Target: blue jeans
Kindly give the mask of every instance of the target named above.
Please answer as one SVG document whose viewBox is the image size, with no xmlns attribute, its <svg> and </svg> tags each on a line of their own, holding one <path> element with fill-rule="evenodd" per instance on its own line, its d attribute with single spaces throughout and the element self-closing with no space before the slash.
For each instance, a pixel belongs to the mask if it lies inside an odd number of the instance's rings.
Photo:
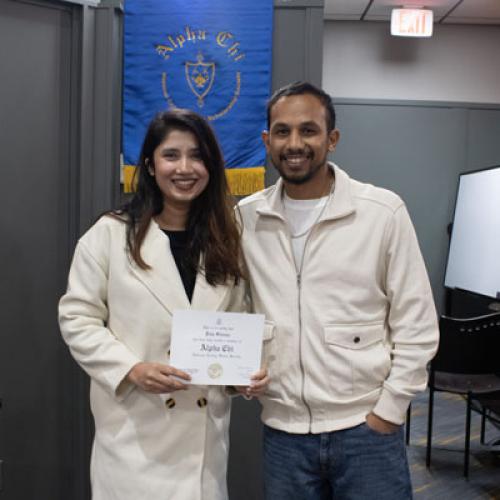
<svg viewBox="0 0 500 500">
<path fill-rule="evenodd" d="M 291 434 L 264 426 L 264 487 L 266 500 L 412 500 L 412 490 L 402 428 L 392 434 L 381 434 L 373 430 L 364 423 L 353 428 L 320 434 Z"/>
</svg>

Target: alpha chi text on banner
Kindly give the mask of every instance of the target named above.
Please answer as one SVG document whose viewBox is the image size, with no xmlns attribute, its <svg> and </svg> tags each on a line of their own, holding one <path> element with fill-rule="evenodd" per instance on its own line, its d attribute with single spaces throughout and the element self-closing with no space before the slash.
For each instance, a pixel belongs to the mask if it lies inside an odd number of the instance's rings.
<svg viewBox="0 0 500 500">
<path fill-rule="evenodd" d="M 261 133 L 266 127 L 265 103 L 269 96 L 271 79 L 273 0 L 126 0 L 125 5 L 125 16 L 123 149 L 125 165 L 132 166 L 136 163 L 147 125 L 156 112 L 174 107 L 189 108 L 206 117 L 214 128 L 223 150 L 231 189 L 234 194 L 248 194 L 264 187 L 264 173 L 265 151 L 261 139 Z M 125 184 L 131 185 L 129 177 L 134 168 L 125 167 Z"/>
</svg>

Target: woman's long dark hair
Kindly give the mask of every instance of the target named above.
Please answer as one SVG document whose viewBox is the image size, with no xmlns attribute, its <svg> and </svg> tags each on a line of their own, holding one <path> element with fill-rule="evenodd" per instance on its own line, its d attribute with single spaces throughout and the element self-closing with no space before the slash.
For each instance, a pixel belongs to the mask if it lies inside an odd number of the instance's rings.
<svg viewBox="0 0 500 500">
<path fill-rule="evenodd" d="M 223 284 L 232 279 L 237 283 L 243 275 L 240 241 L 240 234 L 233 207 L 234 203 L 229 193 L 225 174 L 223 157 L 214 133 L 204 118 L 191 111 L 182 109 L 176 109 L 158 113 L 150 123 L 143 143 L 135 175 L 137 179 L 137 188 L 132 200 L 113 214 L 126 221 L 127 227 L 127 246 L 132 257 L 136 264 L 143 269 L 151 269 L 150 263 L 146 263 L 141 256 L 141 246 L 153 217 L 163 211 L 164 199 L 155 179 L 148 171 L 148 165 L 154 165 L 154 152 L 172 130 L 190 131 L 198 142 L 202 160 L 209 174 L 209 179 L 206 189 L 191 203 L 186 229 L 189 236 L 185 265 L 194 272 L 199 272 L 199 255 L 203 256 L 203 271 L 206 281 L 212 286 Z"/>
</svg>

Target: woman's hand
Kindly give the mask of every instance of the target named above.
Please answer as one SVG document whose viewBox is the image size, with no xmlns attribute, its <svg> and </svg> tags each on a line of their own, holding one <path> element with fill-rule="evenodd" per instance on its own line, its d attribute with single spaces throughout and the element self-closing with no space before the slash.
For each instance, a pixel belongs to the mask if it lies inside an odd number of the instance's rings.
<svg viewBox="0 0 500 500">
<path fill-rule="evenodd" d="M 269 377 L 267 373 L 267 369 L 263 368 L 258 371 L 251 376 L 251 382 L 249 386 L 236 386 L 235 388 L 237 392 L 250 399 L 255 396 L 257 397 L 263 394 L 266 390 L 268 386 L 270 381 Z"/>
<path fill-rule="evenodd" d="M 191 380 L 190 375 L 183 371 L 175 368 L 169 365 L 158 363 L 142 362 L 135 365 L 126 376 L 126 379 L 134 384 L 146 392 L 157 394 L 173 392 L 179 390 L 186 390 L 188 385 L 177 379 L 174 376 L 187 381 Z"/>
</svg>

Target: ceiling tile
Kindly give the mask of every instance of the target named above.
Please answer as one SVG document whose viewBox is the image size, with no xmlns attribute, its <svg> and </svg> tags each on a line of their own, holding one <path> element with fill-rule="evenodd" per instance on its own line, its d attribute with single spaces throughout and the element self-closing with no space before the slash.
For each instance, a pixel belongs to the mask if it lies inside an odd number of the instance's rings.
<svg viewBox="0 0 500 500">
<path fill-rule="evenodd" d="M 500 24 L 500 0 L 464 0 L 442 23 L 459 23 L 482 24 Z"/>
<path fill-rule="evenodd" d="M 365 21 L 390 21 L 391 12 L 393 8 L 410 7 L 433 9 L 435 22 L 440 22 L 448 24 L 486 24 L 500 25 L 500 0 L 374 0 L 364 18 Z M 360 20 L 370 2 L 369 0 L 325 0 L 324 16 L 326 20 Z M 450 15 L 443 19 L 442 18 L 451 11 Z"/>
<path fill-rule="evenodd" d="M 366 21 L 383 20 L 390 20 L 392 9 L 406 7 L 424 8 L 432 10 L 434 14 L 434 20 L 437 21 L 451 9 L 455 6 L 458 0 L 374 0 L 374 1 L 365 18 Z"/>
<path fill-rule="evenodd" d="M 369 3 L 369 0 L 325 0 L 325 5 L 324 9 L 325 19 L 350 20 L 359 20 Z"/>
</svg>

